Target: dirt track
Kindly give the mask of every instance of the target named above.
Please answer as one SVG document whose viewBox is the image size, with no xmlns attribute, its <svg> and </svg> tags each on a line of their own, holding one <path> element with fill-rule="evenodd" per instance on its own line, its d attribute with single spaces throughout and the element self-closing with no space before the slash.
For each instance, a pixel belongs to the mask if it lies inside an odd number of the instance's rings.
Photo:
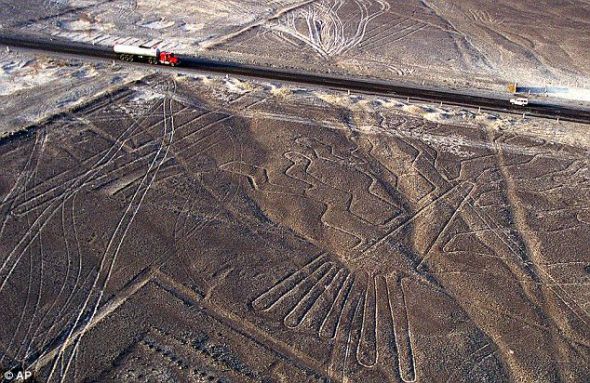
<svg viewBox="0 0 590 383">
<path fill-rule="evenodd" d="M 85 108 L 1 145 L 0 191 L 2 222 L 0 229 L 0 300 L 6 305 L 0 313 L 1 366 L 26 361 L 41 380 L 160 381 L 421 381 L 479 382 L 484 381 L 584 381 L 590 378 L 588 363 L 590 341 L 588 279 L 590 231 L 588 149 L 472 124 L 465 126 L 432 123 L 390 110 L 373 101 L 371 108 L 337 106 L 311 92 L 274 89 L 261 85 L 218 80 L 157 77 L 152 82 L 122 93 L 118 99 Z"/>
</svg>

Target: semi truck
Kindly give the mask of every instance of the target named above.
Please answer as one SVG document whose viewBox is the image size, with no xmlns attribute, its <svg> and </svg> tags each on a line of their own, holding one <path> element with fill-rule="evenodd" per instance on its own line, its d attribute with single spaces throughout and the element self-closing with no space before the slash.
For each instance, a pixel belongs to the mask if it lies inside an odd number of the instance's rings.
<svg viewBox="0 0 590 383">
<path fill-rule="evenodd" d="M 152 48 L 140 46 L 122 45 L 115 45 L 113 48 L 114 52 L 118 54 L 121 60 L 130 62 L 134 61 L 147 62 L 151 64 L 158 65 L 158 64 L 162 65 L 177 66 L 180 62 L 179 58 L 172 52 L 163 51 L 157 48 Z"/>
</svg>

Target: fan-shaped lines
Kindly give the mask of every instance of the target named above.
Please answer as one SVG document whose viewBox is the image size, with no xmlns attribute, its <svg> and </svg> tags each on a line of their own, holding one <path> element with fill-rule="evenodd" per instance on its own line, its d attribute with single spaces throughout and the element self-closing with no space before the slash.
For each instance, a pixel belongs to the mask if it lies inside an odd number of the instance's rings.
<svg viewBox="0 0 590 383">
<path fill-rule="evenodd" d="M 300 281 L 290 288 L 284 291 L 276 300 L 271 302 L 269 306 L 264 308 L 264 311 L 269 311 L 278 310 L 282 312 L 286 309 L 288 313 L 296 303 L 300 301 L 304 295 L 308 293 L 311 288 L 323 278 L 326 274 L 330 272 L 335 265 L 331 262 L 323 262 L 314 271 L 303 276 L 303 277 Z"/>
<path fill-rule="evenodd" d="M 350 277 L 350 272 L 345 268 L 338 266 L 336 268 L 337 272 L 329 283 L 323 286 L 323 290 L 318 296 L 316 300 L 305 315 L 298 327 L 306 327 L 313 330 L 315 332 L 320 336 L 322 326 L 330 312 L 337 296 L 344 287 Z"/>
<path fill-rule="evenodd" d="M 322 322 L 318 331 L 318 335 L 322 338 L 327 339 L 332 339 L 334 338 L 342 320 L 344 308 L 350 297 L 355 283 L 355 278 L 354 274 L 348 273 L 346 278 L 340 286 L 329 310 Z"/>
<path fill-rule="evenodd" d="M 359 332 L 353 330 L 361 326 L 359 322 L 362 321 L 362 314 L 363 296 L 357 294 L 351 296 L 347 303 L 342 313 L 343 319 L 338 327 L 334 341 L 335 345 L 329 367 L 328 368 L 332 375 L 339 373 L 343 382 L 349 382 L 347 374 L 350 364 L 356 364 L 355 345 L 358 341 Z"/>
<path fill-rule="evenodd" d="M 339 270 L 332 264 L 329 270 L 314 284 L 285 317 L 283 322 L 287 328 L 295 328 L 301 325 L 311 309 L 316 303 L 319 297 L 325 292 L 327 288 L 334 280 Z"/>
<path fill-rule="evenodd" d="M 318 270 L 326 261 L 326 254 L 322 253 L 305 265 L 278 283 L 274 285 L 268 290 L 260 295 L 252 303 L 252 307 L 257 311 L 267 311 L 287 293 L 298 286 L 309 274 Z"/>
<path fill-rule="evenodd" d="M 416 363 L 410 333 L 407 311 L 407 303 L 403 291 L 403 277 L 395 275 L 391 278 L 391 282 L 386 284 L 386 289 L 388 298 L 390 314 L 394 325 L 393 329 L 395 338 L 400 376 L 404 382 L 414 382 L 416 379 Z"/>
<path fill-rule="evenodd" d="M 467 12 L 468 17 L 474 21 L 479 23 L 486 24 L 494 26 L 502 26 L 506 21 L 502 18 L 497 18 L 497 14 L 492 16 L 488 11 L 483 10 L 479 10 L 469 9 Z"/>
<path fill-rule="evenodd" d="M 378 360 L 377 337 L 378 321 L 377 300 L 376 279 L 371 277 L 370 275 L 367 275 L 367 284 L 365 291 L 362 325 L 360 329 L 360 338 L 357 346 L 356 357 L 359 363 L 364 367 L 371 368 L 375 366 Z"/>
</svg>

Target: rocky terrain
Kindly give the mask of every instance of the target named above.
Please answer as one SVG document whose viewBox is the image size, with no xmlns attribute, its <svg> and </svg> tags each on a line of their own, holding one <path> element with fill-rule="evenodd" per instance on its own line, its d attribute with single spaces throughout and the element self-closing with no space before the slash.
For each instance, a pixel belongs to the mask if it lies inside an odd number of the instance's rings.
<svg viewBox="0 0 590 383">
<path fill-rule="evenodd" d="M 0 325 L 0 372 L 27 370 L 40 382 L 590 382 L 590 139 L 588 125 L 267 81 L 243 79 L 44 54 L 10 48 L 0 64 Z M 499 91 L 509 81 L 586 86 L 589 72 L 588 6 L 587 2 L 454 2 L 361 0 L 279 1 L 219 1 L 27 0 L 18 7 L 6 0 L 0 10 L 1 31 L 17 31 L 102 44 L 147 42 L 182 52 L 292 68 L 460 87 L 478 86 Z"/>
</svg>

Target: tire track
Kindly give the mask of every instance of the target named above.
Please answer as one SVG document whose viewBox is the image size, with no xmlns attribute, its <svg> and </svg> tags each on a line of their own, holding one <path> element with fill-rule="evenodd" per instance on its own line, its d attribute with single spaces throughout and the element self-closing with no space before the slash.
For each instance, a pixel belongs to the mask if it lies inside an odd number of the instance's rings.
<svg viewBox="0 0 590 383">
<path fill-rule="evenodd" d="M 165 162 L 173 141 L 175 128 L 173 119 L 168 120 L 168 115 L 173 115 L 171 101 L 167 104 L 170 110 L 166 113 L 166 103 L 163 104 L 164 111 L 162 140 L 157 152 L 140 184 L 137 188 L 128 206 L 116 227 L 101 259 L 90 293 L 81 308 L 72 328 L 55 359 L 47 381 L 51 381 L 57 369 L 57 364 L 67 358 L 65 367 L 59 374 L 59 381 L 66 379 L 70 367 L 75 357 L 82 338 L 84 334 L 92 323 L 97 312 L 111 276 L 119 253 L 127 233 L 137 214 L 146 195 L 156 178 L 161 165 Z M 82 331 L 74 337 L 74 331 L 80 323 L 85 323 Z M 69 353 L 69 358 L 65 355 L 68 342 L 73 342 L 72 349 Z M 98 295 L 92 304 L 91 297 L 94 291 L 98 291 Z M 89 317 L 83 319 L 83 315 L 89 308 L 91 312 Z M 161 159 L 158 158 L 162 152 L 164 153 Z M 101 274 L 107 271 L 103 278 Z"/>
</svg>

